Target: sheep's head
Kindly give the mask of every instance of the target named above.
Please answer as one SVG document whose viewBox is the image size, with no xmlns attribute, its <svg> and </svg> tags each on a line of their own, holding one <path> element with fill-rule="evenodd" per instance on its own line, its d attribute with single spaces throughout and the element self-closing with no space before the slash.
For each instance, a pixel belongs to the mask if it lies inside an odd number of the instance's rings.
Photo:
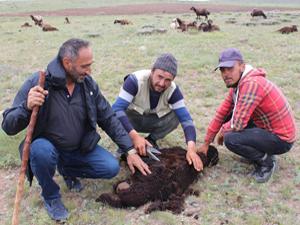
<svg viewBox="0 0 300 225">
<path fill-rule="evenodd" d="M 296 25 L 292 25 L 292 30 L 293 32 L 297 32 L 298 30 L 297 31 L 297 26 Z"/>
</svg>

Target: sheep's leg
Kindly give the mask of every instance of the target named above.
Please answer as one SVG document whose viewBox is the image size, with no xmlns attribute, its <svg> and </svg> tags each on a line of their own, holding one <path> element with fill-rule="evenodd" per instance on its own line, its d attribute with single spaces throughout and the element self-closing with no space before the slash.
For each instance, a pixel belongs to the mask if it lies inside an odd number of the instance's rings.
<svg viewBox="0 0 300 225">
<path fill-rule="evenodd" d="M 173 195 L 175 196 L 171 196 L 169 200 L 163 202 L 159 200 L 152 203 L 149 206 L 145 211 L 145 213 L 149 214 L 150 213 L 157 210 L 164 211 L 169 210 L 176 214 L 178 214 L 182 212 L 184 207 L 184 196 L 177 196 Z"/>
<path fill-rule="evenodd" d="M 113 207 L 120 208 L 122 207 L 122 203 L 121 200 L 118 195 L 113 194 L 109 193 L 103 193 L 105 194 L 101 194 L 96 200 L 96 202 L 101 202 L 105 204 L 107 204 Z"/>
<path fill-rule="evenodd" d="M 150 204 L 146 210 L 145 208 L 145 213 L 148 214 L 154 211 L 161 210 L 162 210 L 163 203 L 161 203 L 163 202 L 159 200 L 157 201 L 156 201 Z"/>
<path fill-rule="evenodd" d="M 186 191 L 184 194 L 185 196 L 192 195 L 197 196 L 197 198 L 200 194 L 201 193 L 197 190 L 195 190 L 191 188 L 190 188 L 187 190 Z"/>
</svg>

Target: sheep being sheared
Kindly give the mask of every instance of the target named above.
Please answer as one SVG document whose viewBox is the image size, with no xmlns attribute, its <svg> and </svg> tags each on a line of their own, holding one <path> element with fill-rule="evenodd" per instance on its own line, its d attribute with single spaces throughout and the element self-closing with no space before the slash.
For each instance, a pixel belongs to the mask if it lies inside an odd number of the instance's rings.
<svg viewBox="0 0 300 225">
<path fill-rule="evenodd" d="M 175 213 L 179 213 L 183 211 L 184 201 L 185 196 L 192 192 L 189 188 L 190 185 L 197 180 L 200 173 L 194 169 L 193 165 L 189 165 L 186 159 L 186 150 L 180 147 L 160 149 L 162 154 L 156 156 L 161 160 L 157 161 L 143 156 L 143 159 L 149 166 L 152 173 L 146 176 L 137 171 L 128 178 L 118 182 L 114 186 L 114 193 L 102 193 L 96 200 L 116 208 L 133 207 L 138 207 L 148 202 L 152 202 L 149 207 L 145 211 L 146 214 L 156 210 L 169 210 Z M 200 156 L 204 167 L 216 165 L 218 161 L 218 152 L 216 148 L 210 145 L 207 155 L 200 153 L 196 153 Z"/>
</svg>

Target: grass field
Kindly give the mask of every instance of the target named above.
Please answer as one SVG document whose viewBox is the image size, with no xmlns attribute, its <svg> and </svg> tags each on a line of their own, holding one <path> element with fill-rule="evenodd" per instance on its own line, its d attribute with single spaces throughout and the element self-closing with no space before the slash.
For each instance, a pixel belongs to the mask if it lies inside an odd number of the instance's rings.
<svg viewBox="0 0 300 225">
<path fill-rule="evenodd" d="M 133 21 L 133 25 L 121 27 L 113 24 L 114 16 L 71 17 L 71 25 L 65 25 L 63 17 L 49 17 L 46 21 L 60 28 L 58 32 L 46 33 L 35 27 L 23 29 L 19 26 L 30 18 L 12 17 L 0 17 L 1 36 L 0 77 L 0 111 L 10 106 L 16 92 L 28 75 L 37 70 L 45 69 L 46 65 L 56 54 L 61 43 L 72 37 L 84 38 L 92 42 L 94 53 L 93 77 L 98 82 L 103 93 L 112 104 L 115 99 L 125 75 L 136 70 L 150 67 L 157 55 L 164 52 L 172 52 L 179 61 L 179 73 L 175 80 L 184 94 L 186 103 L 191 113 L 197 128 L 197 137 L 199 144 L 203 140 L 206 128 L 216 109 L 227 91 L 219 74 L 213 71 L 219 52 L 226 47 L 236 47 L 241 50 L 247 62 L 267 70 L 269 79 L 280 86 L 292 106 L 296 117 L 298 130 L 300 122 L 300 32 L 283 36 L 275 31 L 284 25 L 300 24 L 300 11 L 287 11 L 269 13 L 269 19 L 251 19 L 247 13 L 221 13 L 210 15 L 214 22 L 220 26 L 221 31 L 213 33 L 200 33 L 194 30 L 185 33 L 169 30 L 169 24 L 173 18 L 178 16 L 186 20 L 194 20 L 194 14 L 170 15 L 165 14 L 126 16 L 129 20 Z M 69 224 L 205 224 L 300 224 L 300 150 L 298 140 L 290 153 L 278 157 L 280 168 L 271 181 L 265 184 L 257 184 L 246 176 L 253 167 L 242 162 L 223 147 L 220 147 L 220 162 L 216 167 L 206 170 L 201 178 L 193 187 L 201 192 L 200 197 L 189 197 L 186 202 L 186 211 L 178 216 L 167 212 L 156 212 L 146 216 L 143 212 L 143 208 L 135 209 L 117 210 L 94 202 L 101 193 L 109 191 L 113 182 L 128 173 L 123 169 L 118 177 L 112 180 L 81 180 L 86 187 L 81 194 L 68 192 L 60 176 L 55 176 L 61 187 L 63 199 L 70 211 Z M 0 134 L 0 182 L 1 186 L 0 202 L 3 207 L 0 211 L 0 224 L 10 224 L 16 186 L 16 167 L 20 164 L 17 151 L 18 144 L 25 134 L 23 133 L 13 137 L 7 137 L 1 129 Z M 53 224 L 43 208 L 38 185 L 35 180 L 32 188 L 27 187 L 22 204 L 21 224 Z M 184 145 L 183 131 L 179 128 L 159 142 L 160 146 Z M 168 33 L 145 36 L 136 35 L 143 25 L 153 25 L 158 28 L 168 28 Z M 101 144 L 113 151 L 117 148 L 101 130 L 102 137 Z M 188 210 L 197 212 L 199 220 L 186 216 Z M 236 17 L 236 23 L 229 23 L 232 19 Z"/>
</svg>

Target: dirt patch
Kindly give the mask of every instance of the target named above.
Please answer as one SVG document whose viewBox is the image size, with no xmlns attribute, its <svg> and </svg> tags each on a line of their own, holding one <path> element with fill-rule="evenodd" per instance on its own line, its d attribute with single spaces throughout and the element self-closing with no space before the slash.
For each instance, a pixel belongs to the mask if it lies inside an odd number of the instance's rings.
<svg viewBox="0 0 300 225">
<path fill-rule="evenodd" d="M 19 169 L 11 169 L 7 170 L 1 169 L 0 172 L 0 203 L 1 207 L 0 216 L 0 221 L 4 221 L 1 218 L 8 215 L 8 211 L 10 206 L 11 200 L 8 201 L 8 195 L 12 194 L 11 193 L 12 187 L 16 186 L 18 177 Z"/>
<path fill-rule="evenodd" d="M 125 15 L 144 14 L 165 13 L 169 14 L 184 13 L 191 13 L 193 12 L 189 9 L 193 6 L 201 8 L 207 8 L 211 12 L 249 12 L 254 8 L 250 6 L 224 5 L 201 4 L 181 3 L 154 3 L 152 4 L 144 4 L 128 5 L 110 6 L 91 8 L 84 8 L 68 9 L 53 11 L 40 11 L 17 13 L 8 13 L 0 14 L 0 16 L 27 16 L 31 14 L 38 14 L 44 16 L 84 16 L 107 15 Z M 282 7 L 263 7 L 263 9 L 267 11 L 272 10 L 290 10 L 292 8 Z M 300 10 L 300 8 L 293 8 L 292 10 Z M 255 8 L 260 8 L 259 6 Z"/>
</svg>

